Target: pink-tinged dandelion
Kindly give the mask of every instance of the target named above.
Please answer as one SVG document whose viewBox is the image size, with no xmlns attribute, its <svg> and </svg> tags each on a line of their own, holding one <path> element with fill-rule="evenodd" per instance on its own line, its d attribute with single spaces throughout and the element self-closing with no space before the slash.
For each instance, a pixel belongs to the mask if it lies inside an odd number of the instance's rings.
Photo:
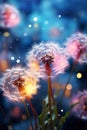
<svg viewBox="0 0 87 130">
<path fill-rule="evenodd" d="M 6 28 L 14 27 L 15 26 L 19 24 L 20 20 L 20 16 L 18 11 L 13 5 L 5 4 L 0 4 L 0 26 Z"/>
<path fill-rule="evenodd" d="M 77 34 L 74 34 L 69 38 L 65 44 L 66 48 L 66 51 L 69 57 L 73 57 L 77 62 L 83 63 L 87 63 L 87 36 L 85 34 L 79 33 L 75 33 Z"/>
<path fill-rule="evenodd" d="M 57 75 L 63 73 L 68 66 L 69 65 L 67 59 L 66 55 L 64 53 L 63 49 L 59 47 L 58 43 L 48 42 L 46 43 L 40 43 L 39 45 L 35 45 L 33 46 L 31 51 L 29 52 L 28 53 L 26 58 L 27 60 L 27 64 L 29 68 L 37 77 L 42 78 L 44 79 L 48 77 L 48 75 L 53 78 Z"/>
<path fill-rule="evenodd" d="M 78 62 L 81 63 L 87 63 L 87 36 L 81 33 L 77 33 L 73 35 L 67 40 L 67 42 L 65 44 L 65 48 L 66 46 L 65 50 L 67 54 L 68 57 L 70 57 L 74 58 L 74 61 L 73 66 L 70 73 L 69 77 L 65 86 L 65 88 L 63 92 L 63 94 L 61 98 L 61 103 L 63 99 L 63 95 L 64 96 L 68 83 L 69 83 L 74 70 L 76 65 Z"/>
<path fill-rule="evenodd" d="M 78 92 L 77 95 L 72 97 L 72 99 L 71 103 L 73 104 L 78 103 L 74 108 L 73 106 L 72 113 L 79 118 L 84 119 L 86 119 L 87 121 L 87 91 L 82 91 L 84 92 Z"/>
<path fill-rule="evenodd" d="M 54 70 L 55 75 L 57 75 L 63 73 L 64 73 L 66 68 L 69 67 L 69 62 L 68 64 L 67 58 L 65 54 L 63 56 L 62 52 L 61 54 L 59 53 L 55 58 L 53 65 L 55 66 L 53 70 Z"/>
<path fill-rule="evenodd" d="M 34 72 L 35 75 L 39 78 L 47 79 L 48 83 L 48 93 L 49 107 L 50 115 L 52 121 L 52 112 L 51 107 L 52 109 L 52 104 L 54 101 L 52 90 L 52 87 L 51 78 L 53 78 L 57 75 L 64 72 L 66 68 L 67 68 L 69 64 L 68 63 L 67 58 L 63 51 L 59 46 L 57 43 L 49 42 L 45 43 L 41 43 L 38 45 L 34 45 L 31 51 L 27 54 L 27 58 L 26 58 L 28 63 L 27 64 L 32 73 Z"/>
</svg>

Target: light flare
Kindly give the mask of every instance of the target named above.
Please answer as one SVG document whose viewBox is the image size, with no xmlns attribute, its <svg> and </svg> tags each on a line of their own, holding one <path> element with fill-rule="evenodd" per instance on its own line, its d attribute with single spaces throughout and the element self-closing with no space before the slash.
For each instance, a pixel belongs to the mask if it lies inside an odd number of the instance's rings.
<svg viewBox="0 0 87 130">
<path fill-rule="evenodd" d="M 39 87 L 37 83 L 37 80 L 32 77 L 28 77 L 30 78 L 25 78 L 25 82 L 23 83 L 24 89 L 22 93 L 24 97 L 29 97 L 30 100 L 33 96 L 33 95 L 37 94 L 38 91 L 37 90 Z"/>
</svg>

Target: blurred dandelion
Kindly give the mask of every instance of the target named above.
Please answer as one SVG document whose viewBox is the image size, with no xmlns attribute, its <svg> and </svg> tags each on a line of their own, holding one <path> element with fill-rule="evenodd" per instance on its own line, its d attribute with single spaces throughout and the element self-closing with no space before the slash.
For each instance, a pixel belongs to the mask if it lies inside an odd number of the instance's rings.
<svg viewBox="0 0 87 130">
<path fill-rule="evenodd" d="M 0 27 L 4 28 L 4 32 L 5 31 L 3 34 L 4 38 L 4 42 L 3 47 L 5 50 L 5 54 L 6 52 L 5 56 L 7 57 L 8 53 L 8 41 L 9 43 L 8 39 L 9 41 L 8 36 L 9 38 L 10 34 L 7 30 L 7 28 L 11 28 L 17 26 L 20 22 L 21 21 L 20 18 L 19 11 L 12 5 L 5 3 L 4 4 L 0 4 Z M 6 65 L 8 67 L 9 66 L 7 58 L 5 61 L 1 63 L 2 72 L 4 70 L 6 70 Z"/>
<path fill-rule="evenodd" d="M 8 28 L 16 26 L 18 23 L 19 25 L 20 20 L 20 16 L 18 11 L 14 6 L 7 4 L 0 4 L 0 26 L 6 28 Z"/>
<path fill-rule="evenodd" d="M 85 34 L 79 33 L 75 33 L 77 34 L 74 34 L 69 38 L 65 44 L 66 50 L 67 53 L 69 57 L 73 57 L 77 62 L 83 63 L 87 63 L 87 36 Z"/>
<path fill-rule="evenodd" d="M 87 63 L 87 36 L 85 34 L 79 33 L 75 33 L 77 34 L 73 34 L 70 38 L 69 37 L 66 43 L 65 44 L 65 50 L 68 57 L 70 57 L 74 58 L 74 61 L 73 66 L 70 73 L 69 77 L 66 84 L 62 95 L 60 103 L 61 101 L 61 104 L 63 99 L 68 83 L 69 83 L 74 70 L 76 65 L 78 62 L 81 63 Z"/>
<path fill-rule="evenodd" d="M 84 92 L 78 92 L 77 95 L 72 97 L 72 99 L 71 103 L 74 104 L 78 102 L 79 102 L 74 108 L 73 106 L 72 113 L 74 114 L 76 114 L 74 115 L 82 119 L 86 119 L 87 121 L 87 91 L 82 91 Z"/>
</svg>

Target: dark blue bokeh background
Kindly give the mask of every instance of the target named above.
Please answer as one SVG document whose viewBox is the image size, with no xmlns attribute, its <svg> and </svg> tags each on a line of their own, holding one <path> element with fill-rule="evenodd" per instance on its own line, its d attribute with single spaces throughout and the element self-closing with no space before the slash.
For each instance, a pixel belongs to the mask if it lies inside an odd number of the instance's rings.
<svg viewBox="0 0 87 130">
<path fill-rule="evenodd" d="M 36 42 L 38 44 L 42 41 L 46 42 L 49 41 L 53 41 L 58 42 L 62 46 L 66 39 L 74 33 L 77 32 L 87 33 L 87 0 L 0 0 L 0 4 L 5 3 L 7 3 L 15 6 L 19 11 L 21 21 L 16 27 L 10 28 L 4 28 L 0 27 L 0 76 L 1 78 L 3 73 L 7 68 L 11 68 L 13 66 L 26 66 L 26 62 L 25 58 L 26 54 Z M 23 103 L 13 103 L 4 97 L 2 92 L 0 92 L 0 130 L 27 130 L 29 123 L 29 122 L 26 118 L 26 112 Z M 76 67 L 70 82 L 72 86 L 72 94 L 69 96 L 64 98 L 62 109 L 67 110 L 68 108 L 70 96 L 81 90 L 82 91 L 87 88 L 87 65 L 85 64 L 78 64 Z M 39 114 L 40 114 L 42 106 L 42 100 L 47 94 L 47 85 L 46 81 L 40 81 L 41 88 L 38 90 L 38 94 L 37 95 L 33 97 L 32 102 L 38 113 Z M 87 130 L 87 122 L 76 118 L 77 117 L 70 117 L 70 119 L 65 124 L 63 129 L 66 130 Z M 65 73 L 65 74 L 60 75 L 52 82 L 56 82 L 58 86 L 64 85 L 66 82 L 71 70 L 73 62 L 71 58 L 70 63 L 70 67 Z M 76 75 L 78 72 L 82 73 L 82 77 L 81 79 L 77 79 Z M 6 37 L 4 34 L 4 32 L 8 32 L 10 36 Z M 62 87 L 58 100 L 59 101 L 62 91 L 64 88 Z M 27 105 L 30 111 L 32 118 L 32 115 L 29 104 L 27 102 Z M 57 88 L 55 87 L 57 91 L 58 89 Z"/>
</svg>

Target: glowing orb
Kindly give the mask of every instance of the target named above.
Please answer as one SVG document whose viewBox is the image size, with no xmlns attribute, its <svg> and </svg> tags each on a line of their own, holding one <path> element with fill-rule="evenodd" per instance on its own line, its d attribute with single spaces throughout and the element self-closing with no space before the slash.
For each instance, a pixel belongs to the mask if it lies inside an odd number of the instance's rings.
<svg viewBox="0 0 87 130">
<path fill-rule="evenodd" d="M 14 6 L 7 4 L 1 4 L 0 7 L 0 26 L 3 27 L 8 28 L 16 26 L 18 23 L 19 25 L 20 19 L 19 12 L 18 11 Z"/>
<path fill-rule="evenodd" d="M 77 73 L 77 77 L 78 79 L 82 78 L 82 74 L 81 73 Z"/>
<path fill-rule="evenodd" d="M 10 33 L 9 32 L 5 32 L 3 33 L 4 37 L 9 37 L 10 35 Z"/>
</svg>

